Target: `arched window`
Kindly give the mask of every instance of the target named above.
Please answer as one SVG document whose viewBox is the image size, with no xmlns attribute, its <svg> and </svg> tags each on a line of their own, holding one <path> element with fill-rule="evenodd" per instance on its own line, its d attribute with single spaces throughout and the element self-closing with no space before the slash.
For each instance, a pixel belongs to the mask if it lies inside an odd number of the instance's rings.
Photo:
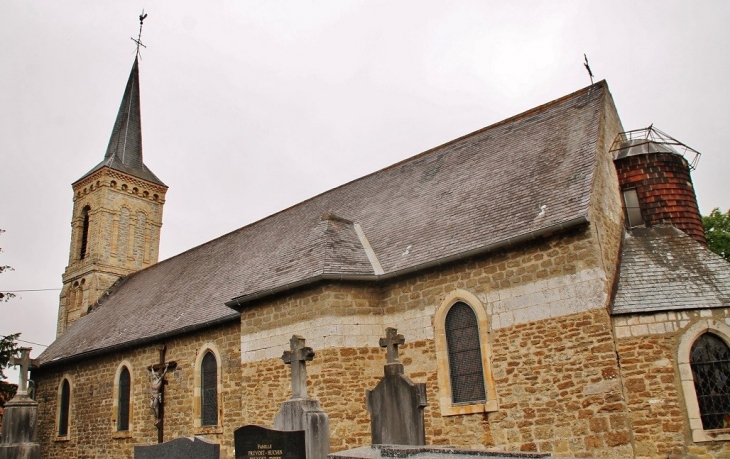
<svg viewBox="0 0 730 459">
<path fill-rule="evenodd" d="M 62 382 L 60 394 L 60 403 L 58 427 L 58 437 L 64 437 L 68 436 L 69 419 L 70 409 L 70 396 L 71 388 L 68 379 L 64 378 Z"/>
<path fill-rule="evenodd" d="M 117 431 L 129 431 L 130 406 L 131 379 L 129 370 L 125 366 L 119 375 L 118 388 L 118 402 Z"/>
<path fill-rule="evenodd" d="M 483 303 L 471 292 L 461 289 L 456 289 L 446 295 L 434 316 L 434 342 L 436 354 L 440 412 L 442 416 L 449 416 L 498 411 L 499 408 L 496 388 L 491 366 L 491 350 L 489 336 L 490 321 Z"/>
<path fill-rule="evenodd" d="M 724 341 L 712 333 L 704 333 L 693 343 L 690 354 L 690 364 L 694 380 L 694 384 L 702 422 L 703 430 L 730 428 L 730 349 Z"/>
<path fill-rule="evenodd" d="M 89 223 L 89 219 L 90 206 L 85 206 L 82 211 L 83 222 L 79 259 L 85 259 L 87 247 L 88 243 Z"/>
<path fill-rule="evenodd" d="M 218 404 L 217 381 L 218 377 L 217 372 L 217 362 L 215 356 L 212 351 L 207 351 L 202 360 L 201 369 L 201 425 L 204 426 L 218 425 Z"/>
<path fill-rule="evenodd" d="M 449 360 L 449 365 L 452 394 L 452 400 L 454 404 L 486 401 L 483 367 L 478 323 L 476 315 L 470 306 L 463 302 L 457 302 L 448 311 L 445 321 L 445 328 Z"/>
</svg>

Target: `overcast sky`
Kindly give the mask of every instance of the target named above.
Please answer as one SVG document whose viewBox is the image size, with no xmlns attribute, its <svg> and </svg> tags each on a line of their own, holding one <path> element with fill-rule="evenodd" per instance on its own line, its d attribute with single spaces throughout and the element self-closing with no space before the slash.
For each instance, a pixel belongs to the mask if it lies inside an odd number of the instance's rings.
<svg viewBox="0 0 730 459">
<path fill-rule="evenodd" d="M 730 2 L 634 1 L 630 2 L 352 1 L 149 1 L 140 2 L 3 0 L 0 4 L 2 55 L 0 70 L 0 228 L 7 230 L 0 238 L 0 262 L 16 269 L 0 277 L 1 290 L 54 289 L 41 292 L 20 292 L 14 300 L 0 304 L 0 335 L 20 331 L 24 340 L 47 345 L 54 339 L 62 272 L 68 261 L 73 183 L 102 159 L 134 57 L 139 12 L 146 12 L 140 68 L 144 161 L 168 186 L 160 248 L 162 260 L 322 192 L 470 132 L 587 86 L 591 82 L 582 64 L 586 52 L 597 80 L 606 79 L 626 130 L 654 125 L 703 154 L 693 177 L 702 213 L 728 208 L 730 65 Z M 34 344 L 34 357 L 44 348 Z"/>
</svg>

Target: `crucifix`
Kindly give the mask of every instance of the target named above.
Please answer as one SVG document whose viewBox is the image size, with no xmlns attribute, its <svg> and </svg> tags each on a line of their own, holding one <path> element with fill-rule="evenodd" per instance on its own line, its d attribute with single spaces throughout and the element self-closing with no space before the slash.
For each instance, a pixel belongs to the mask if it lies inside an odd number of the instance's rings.
<svg viewBox="0 0 730 459">
<path fill-rule="evenodd" d="M 160 358 L 158 363 L 146 367 L 150 373 L 151 391 L 150 408 L 155 417 L 155 425 L 158 430 L 158 443 L 162 443 L 164 435 L 163 433 L 164 423 L 164 389 L 167 382 L 165 376 L 170 369 L 174 371 L 177 367 L 177 362 L 173 361 L 165 362 L 165 358 L 166 346 L 164 345 L 159 347 Z"/>
<path fill-rule="evenodd" d="M 301 336 L 294 334 L 290 340 L 290 351 L 285 351 L 282 356 L 282 359 L 285 364 L 291 365 L 291 373 L 292 399 L 304 399 L 308 398 L 306 385 L 307 381 L 306 374 L 306 361 L 312 361 L 315 355 L 314 350 L 310 347 L 305 347 L 305 339 Z"/>
<path fill-rule="evenodd" d="M 386 330 L 386 338 L 379 338 L 379 346 L 387 349 L 387 364 L 396 363 L 400 363 L 398 356 L 398 346 L 404 344 L 405 340 L 403 335 L 398 334 L 396 328 L 388 327 Z"/>
<path fill-rule="evenodd" d="M 20 347 L 20 357 L 11 357 L 8 361 L 8 365 L 16 366 L 20 366 L 17 396 L 21 398 L 27 398 L 28 382 L 28 372 L 32 367 L 36 367 L 38 363 L 38 359 L 31 359 L 29 355 L 32 348 L 24 347 Z"/>
</svg>

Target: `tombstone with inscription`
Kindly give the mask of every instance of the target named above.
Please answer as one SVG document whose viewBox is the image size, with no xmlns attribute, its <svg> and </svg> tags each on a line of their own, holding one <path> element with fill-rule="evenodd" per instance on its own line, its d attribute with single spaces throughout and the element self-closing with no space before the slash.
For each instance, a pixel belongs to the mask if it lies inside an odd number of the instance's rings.
<svg viewBox="0 0 730 459">
<path fill-rule="evenodd" d="M 292 384 L 292 395 L 290 399 L 282 403 L 280 410 L 276 415 L 274 421 L 274 428 L 283 431 L 294 431 L 303 430 L 305 434 L 306 459 L 325 459 L 329 452 L 329 423 L 327 414 L 322 411 L 318 401 L 308 397 L 306 383 L 306 361 L 312 361 L 315 354 L 311 347 L 305 347 L 305 338 L 294 334 L 290 341 L 290 350 L 283 353 L 282 360 L 291 366 Z"/>
<path fill-rule="evenodd" d="M 398 346 L 404 344 L 405 340 L 403 336 L 398 334 L 396 328 L 386 328 L 386 337 L 380 339 L 379 344 L 387 349 L 387 362 L 384 368 L 384 376 L 373 390 L 366 390 L 366 404 L 371 417 L 371 438 L 372 444 L 413 445 L 425 445 L 424 409 L 427 404 L 425 383 L 413 383 L 404 373 L 404 367 L 398 357 Z"/>
<path fill-rule="evenodd" d="M 20 365 L 18 390 L 14 398 L 5 404 L 3 422 L 2 442 L 0 444 L 0 459 L 40 459 L 40 446 L 37 442 L 37 423 L 38 403 L 28 396 L 28 370 L 37 364 L 36 359 L 30 359 L 31 348 L 20 348 L 21 356 L 17 358 L 12 356 L 9 360 L 9 365 Z"/>
<path fill-rule="evenodd" d="M 277 430 L 255 425 L 246 425 L 234 431 L 235 459 L 301 459 L 306 457 L 305 442 L 305 430 L 287 431 Z"/>
<path fill-rule="evenodd" d="M 185 437 L 179 438 L 163 443 L 148 446 L 134 445 L 134 459 L 220 459 L 220 445 L 209 441 L 203 437 Z"/>
</svg>

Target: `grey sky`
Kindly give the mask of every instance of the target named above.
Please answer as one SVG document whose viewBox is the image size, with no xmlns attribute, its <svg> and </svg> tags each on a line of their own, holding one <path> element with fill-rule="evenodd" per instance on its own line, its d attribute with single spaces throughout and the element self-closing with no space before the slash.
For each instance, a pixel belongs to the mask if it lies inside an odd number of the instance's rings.
<svg viewBox="0 0 730 459">
<path fill-rule="evenodd" d="M 140 68 L 144 156 L 146 164 L 170 187 L 165 206 L 160 254 L 162 260 L 341 184 L 488 125 L 584 87 L 591 82 L 582 64 L 584 51 L 598 80 L 607 80 L 626 130 L 654 125 L 704 154 L 693 176 L 702 212 L 728 207 L 729 135 L 730 2 L 512 2 L 238 1 L 234 2 L 152 1 L 145 2 L 4 0 L 0 5 L 2 54 L 0 81 L 0 181 L 2 185 L 0 261 L 17 269 L 0 277 L 1 290 L 59 288 L 68 257 L 72 200 L 71 184 L 102 159 L 132 63 L 140 9 L 147 11 Z M 22 293 L 9 303 L 0 303 L 0 334 L 23 332 L 22 339 L 47 344 L 54 339 L 59 290 Z"/>
</svg>

